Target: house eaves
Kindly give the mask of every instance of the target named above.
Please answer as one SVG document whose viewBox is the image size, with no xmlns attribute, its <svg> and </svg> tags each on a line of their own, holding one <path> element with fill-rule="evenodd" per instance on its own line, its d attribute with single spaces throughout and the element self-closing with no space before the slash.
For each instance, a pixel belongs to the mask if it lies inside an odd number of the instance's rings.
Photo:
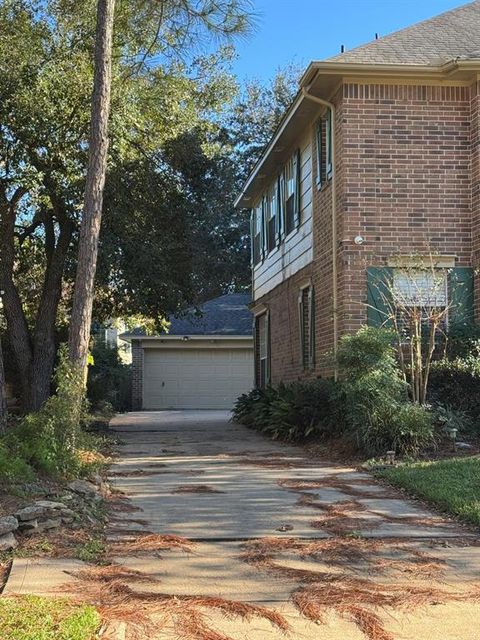
<svg viewBox="0 0 480 640">
<path fill-rule="evenodd" d="M 335 91 L 343 81 L 359 78 L 400 80 L 467 84 L 473 82 L 480 70 L 480 56 L 473 59 L 463 57 L 446 61 L 439 61 L 439 65 L 366 63 L 327 61 L 312 61 L 300 79 L 300 90 L 287 111 L 246 181 L 235 203 L 235 208 L 250 208 L 258 197 L 269 185 L 273 177 L 280 172 L 298 140 L 298 133 L 318 116 L 319 106 L 306 98 L 302 93 L 302 88 L 307 88 L 310 93 L 326 100 L 330 100 Z"/>
</svg>

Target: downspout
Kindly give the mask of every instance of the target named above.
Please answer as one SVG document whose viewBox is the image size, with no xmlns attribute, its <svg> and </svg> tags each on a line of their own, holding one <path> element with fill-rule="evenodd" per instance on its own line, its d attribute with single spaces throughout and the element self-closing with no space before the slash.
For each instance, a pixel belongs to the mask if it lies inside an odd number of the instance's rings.
<svg viewBox="0 0 480 640">
<path fill-rule="evenodd" d="M 336 203 L 336 136 L 335 132 L 336 114 L 336 108 L 334 104 L 330 102 L 309 93 L 307 89 L 303 86 L 302 91 L 302 95 L 306 98 L 316 103 L 326 107 L 331 110 L 331 155 L 332 167 L 331 190 L 332 251 L 332 266 L 333 306 L 333 344 L 334 366 L 334 379 L 338 380 L 337 350 L 338 352 L 338 281 L 337 258 L 337 226 Z"/>
</svg>

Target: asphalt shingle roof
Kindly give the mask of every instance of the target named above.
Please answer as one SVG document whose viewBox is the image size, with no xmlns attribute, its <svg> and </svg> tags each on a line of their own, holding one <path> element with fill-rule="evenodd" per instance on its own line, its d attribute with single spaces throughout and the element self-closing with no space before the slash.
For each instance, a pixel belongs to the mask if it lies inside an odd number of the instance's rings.
<svg viewBox="0 0 480 640">
<path fill-rule="evenodd" d="M 475 1 L 413 25 L 328 59 L 329 62 L 359 63 L 370 64 L 391 64 L 428 65 L 437 66 L 456 58 L 463 58 L 467 59 L 480 58 L 480 0 Z"/>
<path fill-rule="evenodd" d="M 247 305 L 251 302 L 251 294 L 235 294 L 224 295 L 206 302 L 200 307 L 201 316 L 197 315 L 194 309 L 188 310 L 185 315 L 179 318 L 170 318 L 171 324 L 168 335 L 252 335 L 252 315 Z"/>
</svg>

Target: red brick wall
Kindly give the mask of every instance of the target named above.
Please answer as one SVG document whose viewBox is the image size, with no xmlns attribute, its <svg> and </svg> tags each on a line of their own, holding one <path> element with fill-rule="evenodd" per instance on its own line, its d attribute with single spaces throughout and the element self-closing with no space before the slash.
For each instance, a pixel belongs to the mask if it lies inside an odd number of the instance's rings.
<svg viewBox="0 0 480 640">
<path fill-rule="evenodd" d="M 337 135 L 336 160 L 338 253 L 338 317 L 340 334 L 357 330 L 366 320 L 366 269 L 368 265 L 382 265 L 395 255 L 426 254 L 455 255 L 457 266 L 477 266 L 480 262 L 480 150 L 480 90 L 468 87 L 344 84 L 334 98 L 337 109 L 335 126 Z M 272 350 L 272 383 L 324 372 L 320 355 L 333 347 L 331 183 L 325 184 L 320 192 L 316 187 L 316 151 L 312 129 L 314 245 L 314 262 L 258 300 L 270 307 Z M 298 322 L 298 290 L 308 276 L 315 286 L 317 367 L 315 372 L 306 374 L 301 368 Z M 360 234 L 366 239 L 365 245 L 356 246 L 353 239 Z M 480 290 L 475 298 L 480 301 Z"/>
<path fill-rule="evenodd" d="M 476 82 L 471 89 L 471 127 L 470 131 L 471 137 L 471 168 L 472 190 L 472 266 L 477 270 L 480 266 L 480 83 Z M 480 274 L 475 279 L 475 291 L 474 289 L 476 312 L 476 320 L 480 323 Z"/>
<path fill-rule="evenodd" d="M 366 269 L 367 264 L 380 265 L 396 254 L 433 253 L 457 255 L 457 266 L 470 266 L 471 252 L 470 89 L 465 87 L 345 84 L 343 88 L 343 133 L 345 142 L 341 151 L 344 167 L 344 199 L 339 224 L 341 231 L 341 273 L 339 288 L 342 294 L 341 313 L 341 332 L 356 331 L 366 320 Z M 363 235 L 367 243 L 357 247 L 352 240 L 358 235 Z"/>
</svg>

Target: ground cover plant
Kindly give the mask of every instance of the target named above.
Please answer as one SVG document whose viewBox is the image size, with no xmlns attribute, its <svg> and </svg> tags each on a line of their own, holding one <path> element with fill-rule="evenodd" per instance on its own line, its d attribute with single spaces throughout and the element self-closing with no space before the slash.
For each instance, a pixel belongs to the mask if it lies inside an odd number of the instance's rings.
<svg viewBox="0 0 480 640">
<path fill-rule="evenodd" d="M 385 479 L 392 484 L 405 489 L 414 496 L 427 500 L 442 510 L 473 525 L 480 526 L 480 456 L 462 458 L 453 458 L 445 460 L 412 463 L 383 469 L 374 472 L 380 477 Z"/>
<path fill-rule="evenodd" d="M 96 638 L 101 625 L 100 616 L 92 605 L 76 605 L 65 599 L 45 598 L 34 596 L 26 596 L 15 598 L 0 598 L 1 640 L 92 640 Z"/>
</svg>

